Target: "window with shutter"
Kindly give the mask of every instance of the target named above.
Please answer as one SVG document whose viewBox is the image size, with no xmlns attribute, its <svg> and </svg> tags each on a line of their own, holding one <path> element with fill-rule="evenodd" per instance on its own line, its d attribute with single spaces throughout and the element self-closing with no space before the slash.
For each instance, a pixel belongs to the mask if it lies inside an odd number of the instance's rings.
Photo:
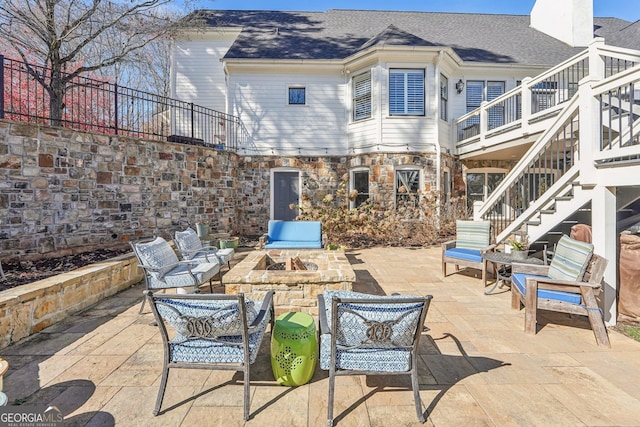
<svg viewBox="0 0 640 427">
<path fill-rule="evenodd" d="M 502 103 L 488 109 L 488 129 L 493 129 L 503 125 L 504 123 L 504 105 Z M 490 102 L 505 93 L 505 81 L 487 81 L 487 101 Z"/>
<path fill-rule="evenodd" d="M 353 120 L 356 121 L 369 118 L 371 117 L 371 73 L 367 72 L 353 77 L 352 81 L 353 87 Z"/>
<path fill-rule="evenodd" d="M 391 115 L 424 115 L 425 106 L 424 79 L 424 70 L 411 70 L 391 69 L 389 79 L 389 111 Z"/>
<path fill-rule="evenodd" d="M 470 112 L 480 107 L 481 104 L 484 99 L 484 81 L 476 81 L 468 80 L 466 84 L 466 113 Z M 467 122 L 468 125 L 479 124 L 479 116 L 475 116 L 468 119 Z"/>
<path fill-rule="evenodd" d="M 505 81 L 474 81 L 468 80 L 466 86 L 466 92 L 467 112 L 470 112 L 480 107 L 481 103 L 485 100 L 489 102 L 505 93 Z M 504 122 L 504 105 L 496 105 L 488 110 L 488 128 L 491 129 L 501 126 Z M 467 123 L 479 123 L 479 115 L 469 119 Z M 486 94 L 485 91 L 485 84 L 486 86 Z"/>
</svg>

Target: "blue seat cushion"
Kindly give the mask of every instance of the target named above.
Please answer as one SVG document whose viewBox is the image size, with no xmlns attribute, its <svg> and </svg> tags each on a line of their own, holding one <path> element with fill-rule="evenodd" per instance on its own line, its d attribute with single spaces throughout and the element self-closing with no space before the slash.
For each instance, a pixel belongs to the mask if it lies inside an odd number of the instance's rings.
<svg viewBox="0 0 640 427">
<path fill-rule="evenodd" d="M 476 262 L 482 262 L 482 259 L 480 250 L 461 248 L 452 248 L 445 251 L 445 256 L 453 258 L 463 259 L 464 260 Z"/>
<path fill-rule="evenodd" d="M 544 289 L 538 289 L 538 299 L 548 299 L 577 304 L 581 304 L 581 295 L 567 292 Z M 513 286 L 514 284 L 523 295 L 526 295 L 526 277 L 533 277 L 543 279 L 549 279 L 549 277 L 520 273 L 514 273 L 511 278 Z"/>
<path fill-rule="evenodd" d="M 322 249 L 322 244 L 321 240 L 315 241 L 300 241 L 280 240 L 276 240 L 265 244 L 265 248 L 270 249 L 300 248 L 301 249 Z"/>
</svg>

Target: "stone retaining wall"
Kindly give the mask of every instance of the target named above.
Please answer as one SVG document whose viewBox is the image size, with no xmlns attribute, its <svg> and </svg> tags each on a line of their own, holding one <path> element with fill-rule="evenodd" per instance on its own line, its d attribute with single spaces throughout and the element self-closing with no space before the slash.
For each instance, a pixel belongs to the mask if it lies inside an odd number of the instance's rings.
<svg viewBox="0 0 640 427">
<path fill-rule="evenodd" d="M 133 254 L 129 254 L 45 279 L 0 292 L 0 348 L 3 348 L 89 307 L 105 298 L 129 287 L 143 279 L 142 272 Z"/>
<path fill-rule="evenodd" d="M 423 170 L 422 192 L 435 191 L 437 154 L 433 152 L 417 153 L 376 153 L 345 156 L 250 156 L 205 147 L 100 134 L 35 124 L 0 120 L 0 258 L 38 258 L 107 247 L 126 246 L 130 240 L 158 235 L 171 239 L 175 231 L 202 221 L 209 223 L 211 235 L 226 234 L 254 237 L 265 233 L 270 214 L 271 170 L 280 168 L 299 171 L 301 178 L 301 200 L 312 205 L 320 205 L 325 195 L 335 193 L 343 177 L 353 168 L 367 168 L 370 172 L 370 196 L 375 206 L 393 210 L 395 197 L 395 169 L 410 166 Z M 449 156 L 443 155 L 443 162 L 458 171 L 458 165 Z"/>
<path fill-rule="evenodd" d="M 211 229 L 220 232 L 235 231 L 236 187 L 238 156 L 233 153 L 197 146 L 96 134 L 62 128 L 0 120 L 0 258 L 85 251 L 98 247 L 125 246 L 128 241 L 144 236 L 162 235 L 170 238 L 174 231 L 203 220 L 209 222 Z"/>
</svg>

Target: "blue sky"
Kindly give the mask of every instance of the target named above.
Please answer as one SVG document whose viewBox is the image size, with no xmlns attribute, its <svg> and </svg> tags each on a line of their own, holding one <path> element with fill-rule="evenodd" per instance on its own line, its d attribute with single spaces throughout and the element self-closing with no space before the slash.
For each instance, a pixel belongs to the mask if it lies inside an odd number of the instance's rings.
<svg viewBox="0 0 640 427">
<path fill-rule="evenodd" d="M 236 9 L 306 11 L 325 11 L 329 9 L 351 9 L 419 11 L 506 14 L 528 15 L 536 0 L 395 0 L 391 2 L 387 1 L 367 0 L 333 0 L 301 2 L 300 0 L 272 0 L 268 1 L 248 0 L 209 0 L 200 2 L 199 8 L 222 9 Z M 616 17 L 634 22 L 640 19 L 640 0 L 594 0 L 594 15 L 600 17 Z"/>
</svg>

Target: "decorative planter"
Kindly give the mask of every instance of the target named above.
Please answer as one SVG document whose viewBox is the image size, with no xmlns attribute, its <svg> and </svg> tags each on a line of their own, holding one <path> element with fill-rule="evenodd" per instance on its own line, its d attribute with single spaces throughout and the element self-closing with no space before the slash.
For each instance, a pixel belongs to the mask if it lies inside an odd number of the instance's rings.
<svg viewBox="0 0 640 427">
<path fill-rule="evenodd" d="M 220 249 L 231 248 L 232 248 L 237 251 L 239 238 L 237 237 L 234 237 L 230 238 L 221 238 L 219 242 L 219 245 Z"/>
<path fill-rule="evenodd" d="M 528 252 L 529 251 L 520 251 L 512 250 L 511 253 L 512 258 L 515 260 L 524 260 L 527 258 Z"/>
<path fill-rule="evenodd" d="M 201 239 L 206 237 L 209 233 L 209 228 L 208 224 L 204 223 L 196 223 L 196 230 L 197 234 Z"/>
</svg>

